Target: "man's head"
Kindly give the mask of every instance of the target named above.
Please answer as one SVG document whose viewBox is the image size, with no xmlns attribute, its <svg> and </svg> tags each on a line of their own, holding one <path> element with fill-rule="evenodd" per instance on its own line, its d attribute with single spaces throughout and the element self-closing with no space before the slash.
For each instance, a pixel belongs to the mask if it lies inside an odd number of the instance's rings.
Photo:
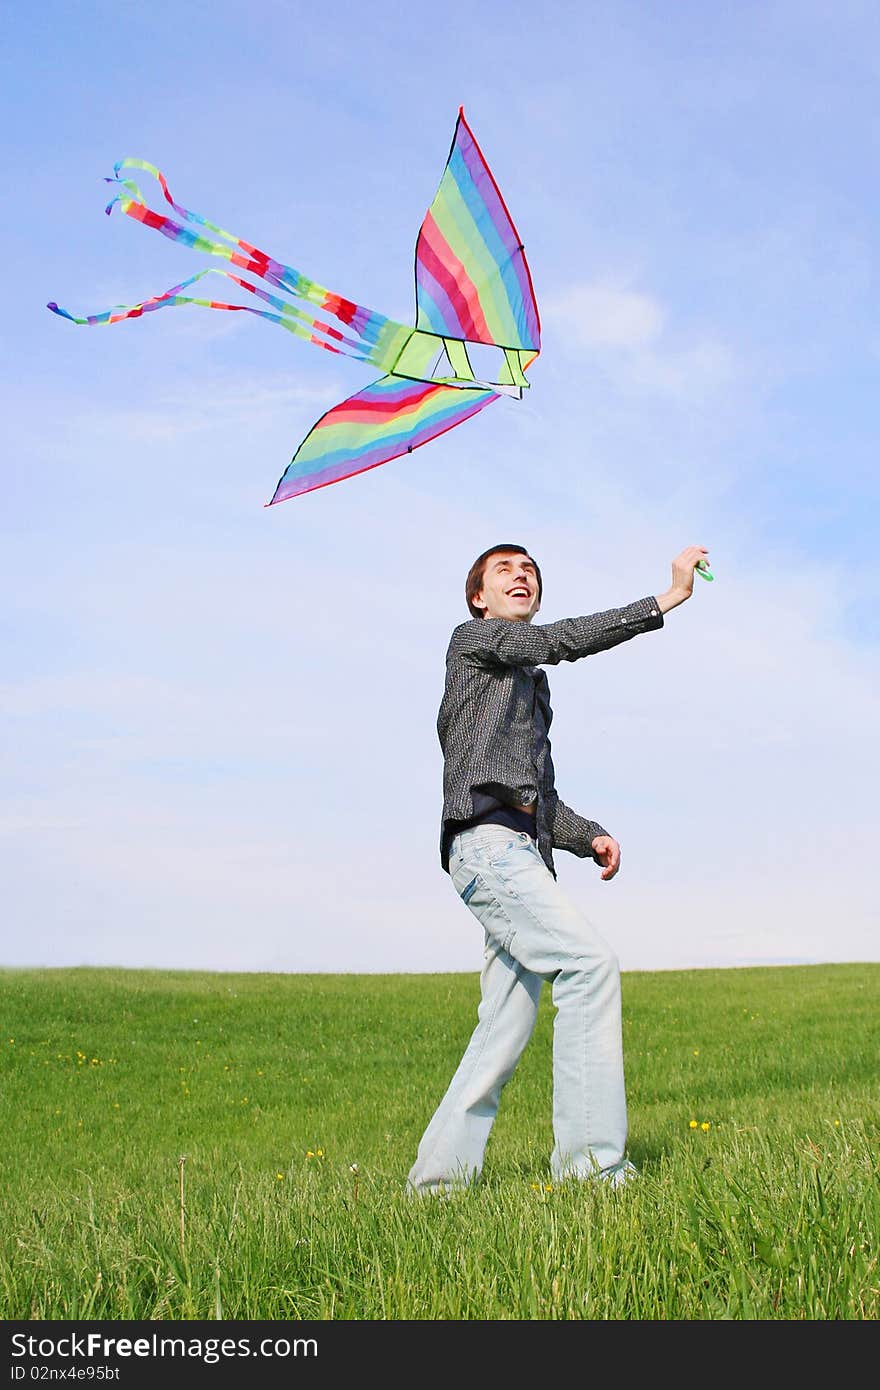
<svg viewBox="0 0 880 1390">
<path fill-rule="evenodd" d="M 539 608 L 542 594 L 542 581 L 539 567 L 524 548 L 512 543 L 494 545 L 482 553 L 470 568 L 466 583 L 466 600 L 472 616 L 476 618 L 488 617 L 530 621 Z"/>
</svg>

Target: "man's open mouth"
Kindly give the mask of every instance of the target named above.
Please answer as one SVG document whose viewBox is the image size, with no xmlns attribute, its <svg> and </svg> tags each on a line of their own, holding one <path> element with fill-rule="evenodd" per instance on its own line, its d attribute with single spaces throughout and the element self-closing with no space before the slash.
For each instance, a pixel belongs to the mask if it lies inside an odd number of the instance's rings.
<svg viewBox="0 0 880 1390">
<path fill-rule="evenodd" d="M 525 586 L 518 586 L 508 591 L 508 597 L 518 598 L 516 597 L 530 598 L 530 592 Z"/>
</svg>

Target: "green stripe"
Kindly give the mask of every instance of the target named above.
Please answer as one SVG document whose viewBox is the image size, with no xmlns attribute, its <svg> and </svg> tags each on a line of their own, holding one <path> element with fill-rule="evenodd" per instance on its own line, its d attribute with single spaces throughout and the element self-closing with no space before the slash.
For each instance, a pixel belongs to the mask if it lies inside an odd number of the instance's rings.
<svg viewBox="0 0 880 1390">
<path fill-rule="evenodd" d="M 326 453 L 341 449 L 353 449 L 360 450 L 378 445 L 388 438 L 409 433 L 433 418 L 441 416 L 458 408 L 455 402 L 441 397 L 439 401 L 425 402 L 415 410 L 390 416 L 381 426 L 348 422 L 323 426 L 315 430 L 309 438 L 314 454 L 304 446 L 297 459 L 297 464 L 307 457 L 318 457 Z"/>
<path fill-rule="evenodd" d="M 393 370 L 399 374 L 427 380 L 434 360 L 441 348 L 441 341 L 436 335 L 410 330 L 411 335 L 393 364 Z"/>
<path fill-rule="evenodd" d="M 475 284 L 482 312 L 493 338 L 499 343 L 518 344 L 520 335 L 496 261 L 488 247 L 454 179 L 444 175 L 439 194 L 431 210 L 439 229 Z"/>
<path fill-rule="evenodd" d="M 530 385 L 523 372 L 522 365 L 522 351 L 518 349 L 504 348 L 505 363 L 498 378 L 500 382 L 514 385 L 524 388 Z"/>
<path fill-rule="evenodd" d="M 455 377 L 460 380 L 475 381 L 474 375 L 464 343 L 454 339 L 444 339 L 445 348 Z"/>
</svg>

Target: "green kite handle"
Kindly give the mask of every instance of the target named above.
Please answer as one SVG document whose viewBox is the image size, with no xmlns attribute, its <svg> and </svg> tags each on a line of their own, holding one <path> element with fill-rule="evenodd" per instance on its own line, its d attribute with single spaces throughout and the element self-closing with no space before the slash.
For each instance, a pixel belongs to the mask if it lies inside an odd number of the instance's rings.
<svg viewBox="0 0 880 1390">
<path fill-rule="evenodd" d="M 706 561 L 698 561 L 694 571 L 703 579 L 709 581 L 713 581 L 714 577 L 709 569 Z"/>
</svg>

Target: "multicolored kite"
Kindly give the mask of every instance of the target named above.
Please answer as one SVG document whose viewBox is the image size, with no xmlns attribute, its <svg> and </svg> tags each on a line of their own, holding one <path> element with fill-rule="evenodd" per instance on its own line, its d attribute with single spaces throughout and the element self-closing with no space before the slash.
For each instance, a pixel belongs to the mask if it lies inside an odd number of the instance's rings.
<svg viewBox="0 0 880 1390">
<path fill-rule="evenodd" d="M 176 241 L 219 258 L 335 318 L 347 332 L 227 270 L 205 268 L 169 290 L 144 302 L 77 319 L 52 301 L 47 307 L 77 324 L 104 325 L 185 304 L 255 314 L 324 349 L 352 357 L 381 369 L 385 375 L 322 415 L 298 448 L 267 506 L 339 481 L 410 452 L 476 414 L 504 394 L 520 397 L 529 384 L 524 373 L 540 351 L 540 321 L 524 249 L 493 176 L 460 108 L 449 157 L 437 192 L 421 226 L 416 246 L 416 325 L 412 328 L 339 296 L 175 202 L 161 171 L 143 160 L 123 158 L 108 181 L 121 187 L 105 211 L 118 205 L 125 214 Z M 267 305 L 266 309 L 185 295 L 184 290 L 211 273 L 224 276 Z M 157 179 L 165 199 L 180 220 L 152 211 L 135 182 L 119 177 L 124 168 L 145 170 Z M 468 354 L 468 344 L 497 348 L 498 372 L 493 381 L 477 379 Z"/>
</svg>

